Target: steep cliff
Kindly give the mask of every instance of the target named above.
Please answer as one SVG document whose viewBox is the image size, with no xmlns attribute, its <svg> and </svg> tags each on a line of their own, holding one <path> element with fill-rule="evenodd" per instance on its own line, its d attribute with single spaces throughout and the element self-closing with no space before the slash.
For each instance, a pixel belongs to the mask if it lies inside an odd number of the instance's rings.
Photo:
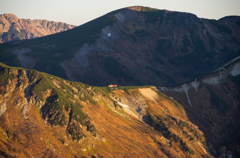
<svg viewBox="0 0 240 158">
<path fill-rule="evenodd" d="M 8 42 L 13 41 L 27 39 L 31 39 L 48 35 L 64 31 L 74 28 L 75 26 L 60 22 L 58 22 L 43 20 L 35 19 L 37 20 L 23 19 L 19 19 L 16 15 L 12 14 L 4 14 L 0 15 L 0 43 Z"/>
</svg>

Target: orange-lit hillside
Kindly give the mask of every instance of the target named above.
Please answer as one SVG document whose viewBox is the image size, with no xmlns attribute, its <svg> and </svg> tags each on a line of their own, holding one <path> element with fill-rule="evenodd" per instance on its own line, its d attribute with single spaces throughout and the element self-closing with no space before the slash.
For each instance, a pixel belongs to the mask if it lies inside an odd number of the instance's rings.
<svg viewBox="0 0 240 158">
<path fill-rule="evenodd" d="M 109 92 L 107 87 L 93 87 L 80 83 L 67 81 L 53 76 L 31 70 L 26 70 L 8 67 L 2 64 L 1 69 L 0 92 L 0 154 L 4 157 L 79 157 L 83 156 L 92 157 L 185 157 L 199 157 L 208 156 L 203 143 L 205 139 L 201 131 L 193 124 L 188 119 L 182 106 L 172 99 L 156 91 L 154 87 L 131 88 L 127 90 L 121 90 L 121 87 Z"/>
</svg>

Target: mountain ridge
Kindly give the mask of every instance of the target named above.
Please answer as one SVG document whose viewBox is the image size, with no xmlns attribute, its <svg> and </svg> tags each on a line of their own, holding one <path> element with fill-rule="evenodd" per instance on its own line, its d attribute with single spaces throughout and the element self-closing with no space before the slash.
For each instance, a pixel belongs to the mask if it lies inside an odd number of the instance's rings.
<svg viewBox="0 0 240 158">
<path fill-rule="evenodd" d="M 126 8 L 114 11 L 78 27 L 65 32 L 28 41 L 22 41 L 16 44 L 12 43 L 0 45 L 1 57 L 1 62 L 14 66 L 21 66 L 27 68 L 31 68 L 75 81 L 79 81 L 93 85 L 107 85 L 110 83 L 115 83 L 121 85 L 151 85 L 174 86 L 190 80 L 220 66 L 226 62 L 239 55 L 240 51 L 239 44 L 239 29 L 238 22 L 240 18 L 236 17 L 234 21 L 226 22 L 223 20 L 212 20 L 200 19 L 195 15 L 187 13 L 175 12 L 160 10 L 144 7 L 137 7 L 138 11 L 131 10 Z M 25 59 L 33 59 L 28 64 L 20 60 Z M 23 64 L 29 65 L 29 67 L 24 66 Z"/>
<path fill-rule="evenodd" d="M 150 157 L 173 157 L 180 156 L 182 157 L 197 156 L 210 157 L 205 149 L 206 145 L 204 136 L 197 126 L 190 122 L 183 107 L 175 101 L 162 94 L 157 92 L 155 88 L 150 86 L 144 87 L 122 87 L 114 88 L 89 86 L 82 83 L 68 81 L 48 74 L 26 69 L 10 67 L 0 63 L 0 132 L 0 155 L 7 157 L 29 157 L 34 156 L 50 157 L 54 156 L 61 157 L 77 157 L 81 156 L 92 157 L 120 157 L 124 156 L 133 157 L 139 156 Z M 127 108 L 121 105 L 126 104 Z M 197 137 L 193 134 L 197 132 Z M 140 117 L 136 116 L 138 113 Z"/>
<path fill-rule="evenodd" d="M 27 19 L 19 19 L 16 15 L 8 13 L 6 13 L 0 15 L 0 34 L 1 38 L 0 43 L 2 43 L 19 40 L 28 39 L 32 39 L 34 38 L 48 35 L 64 31 L 74 28 L 75 26 L 60 22 L 49 21 L 42 19 L 33 19 L 35 20 Z"/>
<path fill-rule="evenodd" d="M 33 138 L 23 138 L 23 136 L 27 134 L 22 131 L 17 133 L 15 127 L 21 127 L 16 119 L 30 121 L 32 117 L 41 116 L 38 122 L 42 120 L 45 124 L 42 130 L 48 126 L 48 133 L 54 137 L 50 140 L 45 140 L 46 135 L 41 135 L 38 139 L 51 142 L 44 153 L 48 156 L 54 155 L 55 151 L 62 150 L 68 145 L 72 145 L 72 150 L 65 153 L 59 152 L 65 156 L 76 155 L 93 155 L 108 157 L 101 152 L 100 148 L 106 150 L 106 145 L 106 141 L 110 143 L 110 137 L 102 133 L 103 124 L 107 124 L 101 119 L 103 115 L 98 113 L 106 108 L 111 110 L 103 114 L 107 116 L 111 114 L 111 120 L 115 120 L 117 116 L 125 120 L 131 120 L 136 123 L 137 120 L 141 120 L 152 127 L 150 131 L 152 141 L 158 144 L 158 156 L 176 157 L 179 153 L 182 157 L 195 157 L 199 154 L 200 157 L 209 157 L 208 152 L 217 157 L 224 157 L 224 155 L 237 157 L 239 148 L 238 146 L 240 137 L 237 132 L 239 128 L 239 118 L 237 114 L 240 110 L 238 106 L 240 102 L 238 97 L 240 93 L 239 88 L 240 61 L 237 58 L 220 68 L 213 74 L 204 77 L 182 86 L 183 90 L 176 90 L 172 87 L 156 87 L 160 92 L 157 91 L 154 86 L 136 87 L 119 87 L 115 88 L 101 87 L 93 87 L 81 83 L 66 81 L 57 77 L 36 71 L 19 68 L 14 68 L 1 64 L 0 89 L 1 94 L 0 119 L 0 124 L 3 135 L 0 136 L 3 142 L 9 141 L 8 147 L 1 143 L 1 154 L 8 156 L 25 155 L 21 146 L 27 141 L 37 141 Z M 76 125 L 78 118 L 84 118 L 85 113 L 91 122 L 88 122 L 87 129 L 93 133 L 85 131 L 83 121 Z M 123 131 L 120 127 L 124 126 L 124 132 L 127 127 L 121 123 L 116 129 L 121 136 Z M 80 147 L 81 151 L 75 148 L 74 142 L 86 142 Z M 63 146 L 56 141 L 54 135 L 59 135 L 59 139 Z M 82 108 L 84 113 L 81 112 L 74 116 L 78 108 Z M 16 123 L 9 124 L 5 124 L 6 120 L 12 122 L 12 116 Z M 119 155 L 108 148 L 107 152 Z M 38 151 L 27 154 L 44 154 Z M 160 140 L 158 134 L 152 134 L 157 131 L 161 133 Z M 32 131 L 33 137 L 36 137 L 37 132 Z M 105 145 L 97 145 L 99 141 L 104 143 Z M 70 108 L 69 115 L 64 111 Z M 114 126 L 109 124 L 111 132 Z M 65 129 L 67 134 L 67 139 L 63 137 L 65 134 Z M 102 124 L 98 124 L 98 120 L 102 120 Z M 79 151 L 73 155 L 72 151 Z M 20 108 L 19 112 L 13 110 Z M 61 108 L 64 113 L 59 113 Z M 32 150 L 28 146 L 26 150 Z M 66 121 L 63 121 L 68 118 L 70 122 Z M 117 148 L 120 146 L 113 144 Z M 140 126 L 145 130 L 146 127 Z M 219 82 L 216 82 L 216 76 Z M 127 129 L 132 132 L 133 129 Z M 124 138 L 123 142 L 128 139 Z M 31 111 L 34 109 L 38 111 Z"/>
</svg>

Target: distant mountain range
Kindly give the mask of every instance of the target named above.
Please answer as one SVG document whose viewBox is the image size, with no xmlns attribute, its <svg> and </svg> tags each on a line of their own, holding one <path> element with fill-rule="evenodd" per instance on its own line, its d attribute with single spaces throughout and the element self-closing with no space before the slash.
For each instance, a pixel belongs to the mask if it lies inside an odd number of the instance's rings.
<svg viewBox="0 0 240 158">
<path fill-rule="evenodd" d="M 18 40 L 27 39 L 31 39 L 48 35 L 64 31 L 74 28 L 75 26 L 60 22 L 58 22 L 43 20 L 35 19 L 37 20 L 23 19 L 19 19 L 16 15 L 12 14 L 4 14 L 0 15 L 0 43 L 1 43 Z"/>
</svg>

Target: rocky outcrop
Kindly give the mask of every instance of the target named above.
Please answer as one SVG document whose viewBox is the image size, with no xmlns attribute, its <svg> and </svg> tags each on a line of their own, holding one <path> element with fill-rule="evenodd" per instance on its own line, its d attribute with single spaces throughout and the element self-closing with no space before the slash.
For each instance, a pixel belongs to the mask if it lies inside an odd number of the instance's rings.
<svg viewBox="0 0 240 158">
<path fill-rule="evenodd" d="M 12 14 L 1 14 L 0 17 L 0 43 L 2 43 L 19 40 L 27 39 L 31 39 L 48 35 L 64 31 L 74 28 L 76 26 L 58 22 L 56 22 L 44 20 L 40 20 L 36 19 L 37 20 L 23 19 L 19 19 L 16 15 Z"/>
<path fill-rule="evenodd" d="M 1 106 L 0 109 L 0 117 L 4 114 L 7 109 L 7 105 L 5 101 Z"/>
</svg>

